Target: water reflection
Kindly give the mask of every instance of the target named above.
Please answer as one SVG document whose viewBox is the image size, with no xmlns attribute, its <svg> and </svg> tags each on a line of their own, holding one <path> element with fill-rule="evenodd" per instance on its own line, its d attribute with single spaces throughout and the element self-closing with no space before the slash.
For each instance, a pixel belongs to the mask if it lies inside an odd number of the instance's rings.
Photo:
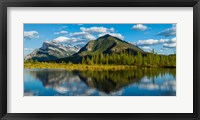
<svg viewBox="0 0 200 120">
<path fill-rule="evenodd" d="M 115 71 L 70 71 L 59 69 L 25 69 L 24 74 L 24 95 L 26 96 L 30 95 L 31 96 L 60 96 L 58 95 L 65 96 L 85 96 L 92 95 L 90 96 L 109 95 L 135 96 L 169 96 L 176 95 L 176 80 L 175 82 L 176 74 L 176 69 L 169 69 L 147 68 L 138 68 L 136 69 L 130 69 Z"/>
</svg>

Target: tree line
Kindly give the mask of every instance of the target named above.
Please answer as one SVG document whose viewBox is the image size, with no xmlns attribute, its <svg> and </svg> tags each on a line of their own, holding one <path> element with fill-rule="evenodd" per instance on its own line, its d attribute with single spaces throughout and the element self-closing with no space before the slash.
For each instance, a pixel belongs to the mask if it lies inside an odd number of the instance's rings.
<svg viewBox="0 0 200 120">
<path fill-rule="evenodd" d="M 162 55 L 154 54 L 154 52 L 143 55 L 139 52 L 135 55 L 132 54 L 128 52 L 124 51 L 118 54 L 117 53 L 105 54 L 102 53 L 93 55 L 91 56 L 83 57 L 81 63 L 82 64 L 92 65 L 95 64 L 100 64 L 105 65 L 103 64 L 120 65 L 132 65 L 141 66 L 160 67 L 176 67 L 176 54 L 170 55 Z"/>
<path fill-rule="evenodd" d="M 153 52 L 155 51 L 153 51 L 150 53 L 142 54 L 139 52 L 135 55 L 126 51 L 122 51 L 124 52 L 117 53 L 105 54 L 101 53 L 92 55 L 90 56 L 86 56 L 81 58 L 81 61 L 79 61 L 79 64 L 92 65 L 133 65 L 138 66 L 155 67 L 176 67 L 176 54 L 168 55 L 160 55 Z M 26 60 L 25 63 L 40 63 L 36 60 L 35 60 L 29 59 L 31 60 Z M 69 61 L 67 62 L 69 64 L 73 64 L 73 61 Z M 51 63 L 56 63 L 56 61 L 48 61 Z M 61 63 L 66 63 L 66 62 L 65 61 L 61 61 Z"/>
</svg>

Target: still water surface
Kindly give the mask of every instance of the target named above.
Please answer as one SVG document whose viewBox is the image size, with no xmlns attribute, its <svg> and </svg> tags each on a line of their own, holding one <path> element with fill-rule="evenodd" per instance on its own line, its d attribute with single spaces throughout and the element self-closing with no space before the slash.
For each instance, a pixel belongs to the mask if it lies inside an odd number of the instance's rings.
<svg viewBox="0 0 200 120">
<path fill-rule="evenodd" d="M 176 69 L 152 68 L 139 68 L 135 69 L 131 69 L 115 71 L 69 71 L 62 69 L 24 69 L 24 96 L 176 96 Z"/>
</svg>

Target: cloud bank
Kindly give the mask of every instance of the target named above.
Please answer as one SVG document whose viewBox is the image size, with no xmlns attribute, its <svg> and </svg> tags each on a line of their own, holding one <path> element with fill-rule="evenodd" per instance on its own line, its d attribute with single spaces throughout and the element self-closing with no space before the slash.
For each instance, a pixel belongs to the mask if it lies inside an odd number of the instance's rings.
<svg viewBox="0 0 200 120">
<path fill-rule="evenodd" d="M 172 27 L 164 30 L 158 33 L 157 35 L 160 36 L 168 37 L 171 36 L 175 36 L 176 34 L 176 25 L 172 25 Z"/>
<path fill-rule="evenodd" d="M 55 34 L 67 34 L 69 32 L 65 31 L 60 31 L 58 32 L 53 33 Z"/>
<path fill-rule="evenodd" d="M 36 31 L 24 31 L 24 38 L 27 39 L 39 38 L 39 33 Z"/>
<path fill-rule="evenodd" d="M 148 29 L 148 27 L 142 24 L 137 24 L 133 26 L 132 29 L 135 30 L 140 31 L 144 31 Z"/>
</svg>

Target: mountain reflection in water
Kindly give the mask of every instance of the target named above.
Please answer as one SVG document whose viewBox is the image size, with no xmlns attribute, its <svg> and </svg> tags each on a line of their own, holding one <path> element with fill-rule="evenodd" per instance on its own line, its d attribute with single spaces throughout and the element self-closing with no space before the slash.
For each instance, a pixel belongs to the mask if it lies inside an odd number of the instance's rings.
<svg viewBox="0 0 200 120">
<path fill-rule="evenodd" d="M 137 68 L 135 69 L 129 69 L 114 71 L 94 71 L 90 70 L 86 71 L 69 71 L 62 69 L 24 69 L 24 95 L 27 96 L 102 96 L 106 95 L 111 96 L 176 96 L 176 69 L 152 68 Z"/>
</svg>

